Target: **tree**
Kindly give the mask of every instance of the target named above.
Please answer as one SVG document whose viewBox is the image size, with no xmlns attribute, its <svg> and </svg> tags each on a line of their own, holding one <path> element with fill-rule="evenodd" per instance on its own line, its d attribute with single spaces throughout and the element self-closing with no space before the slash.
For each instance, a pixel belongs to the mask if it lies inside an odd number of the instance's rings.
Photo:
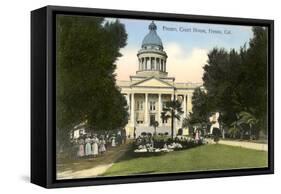
<svg viewBox="0 0 281 194">
<path fill-rule="evenodd" d="M 163 120 L 169 119 L 170 117 L 171 121 L 171 136 L 173 140 L 174 134 L 174 119 L 180 120 L 181 116 L 183 113 L 181 105 L 181 102 L 177 100 L 176 101 L 174 96 L 174 100 L 166 102 L 166 106 L 163 109 L 161 116 Z"/>
<path fill-rule="evenodd" d="M 194 126 L 196 126 L 202 129 L 206 129 L 209 122 L 209 118 L 211 111 L 210 106 L 212 105 L 209 99 L 205 90 L 199 87 L 194 90 L 192 98 L 192 113 L 189 113 L 189 123 Z"/>
<path fill-rule="evenodd" d="M 127 105 L 125 98 L 121 94 L 116 84 L 116 80 L 114 72 L 116 68 L 115 62 L 121 55 L 119 51 L 126 45 L 127 35 L 124 26 L 117 20 L 113 22 L 106 22 L 104 18 L 98 17 L 70 16 L 59 15 L 57 18 L 57 30 L 56 35 L 57 45 L 56 78 L 56 113 L 57 135 L 59 142 L 65 142 L 71 129 L 80 123 L 87 121 L 87 129 L 92 130 L 104 130 L 124 127 L 128 120 Z"/>
<path fill-rule="evenodd" d="M 238 92 L 240 90 L 241 102 L 245 108 L 240 111 L 245 111 L 250 113 L 259 121 L 256 127 L 258 131 L 267 132 L 267 105 L 268 101 L 267 78 L 268 48 L 268 35 L 267 28 L 259 27 L 253 27 L 253 37 L 249 43 L 249 47 L 243 54 L 242 68 L 241 83 L 245 83 L 239 85 Z M 254 95 L 252 94 L 254 90 Z"/>
<path fill-rule="evenodd" d="M 235 50 L 231 50 L 229 53 L 224 49 L 214 48 L 208 55 L 208 60 L 207 65 L 204 66 L 204 74 L 203 76 L 204 86 L 207 91 L 207 99 L 209 102 L 209 111 L 223 113 L 223 117 L 221 119 L 222 122 L 230 125 L 236 117 L 236 112 L 239 112 L 241 109 L 240 97 L 237 93 L 237 87 L 240 83 L 239 78 L 240 71 L 239 69 L 241 62 L 240 56 Z"/>
</svg>

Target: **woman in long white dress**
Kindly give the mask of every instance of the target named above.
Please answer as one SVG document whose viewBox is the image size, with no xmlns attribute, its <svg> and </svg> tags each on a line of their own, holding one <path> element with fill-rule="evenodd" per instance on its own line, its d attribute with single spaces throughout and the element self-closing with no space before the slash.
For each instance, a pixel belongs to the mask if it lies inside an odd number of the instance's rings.
<svg viewBox="0 0 281 194">
<path fill-rule="evenodd" d="M 84 140 L 81 136 L 78 141 L 79 147 L 78 154 L 77 152 L 78 157 L 83 157 L 85 153 L 84 152 Z"/>
<path fill-rule="evenodd" d="M 86 156 L 90 156 L 92 152 L 91 147 L 91 141 L 90 137 L 87 137 L 85 140 L 86 145 L 85 146 L 85 154 Z"/>
<path fill-rule="evenodd" d="M 91 140 L 93 141 L 92 146 L 92 154 L 94 157 L 98 156 L 98 146 L 99 142 L 98 138 L 94 135 L 93 139 Z"/>
<path fill-rule="evenodd" d="M 102 137 L 101 136 L 100 145 L 100 149 L 99 150 L 101 154 L 105 152 L 106 150 L 106 146 L 105 148 L 106 143 L 105 139 Z"/>
<path fill-rule="evenodd" d="M 112 143 L 111 141 L 111 146 L 114 147 L 116 147 L 116 139 L 114 134 L 113 137 L 111 139 Z"/>
</svg>

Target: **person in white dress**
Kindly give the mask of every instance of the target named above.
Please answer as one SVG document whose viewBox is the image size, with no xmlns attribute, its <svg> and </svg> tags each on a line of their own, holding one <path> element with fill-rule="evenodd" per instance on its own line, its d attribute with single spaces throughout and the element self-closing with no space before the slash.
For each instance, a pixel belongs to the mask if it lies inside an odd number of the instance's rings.
<svg viewBox="0 0 281 194">
<path fill-rule="evenodd" d="M 111 145 L 112 147 L 116 147 L 116 138 L 114 134 L 111 139 Z"/>
<path fill-rule="evenodd" d="M 85 140 L 86 145 L 85 146 L 85 154 L 86 156 L 90 156 L 92 152 L 91 147 L 91 141 L 90 137 L 87 137 Z"/>
<path fill-rule="evenodd" d="M 79 147 L 79 149 L 77 155 L 79 157 L 83 157 L 85 155 L 84 148 L 84 139 L 81 137 L 80 136 L 78 141 Z"/>
<path fill-rule="evenodd" d="M 213 134 L 213 129 L 216 128 L 220 129 L 220 127 L 219 120 L 218 120 L 220 116 L 219 112 L 217 112 L 214 114 L 210 117 L 209 116 L 209 120 L 211 123 L 212 124 L 210 128 L 210 134 Z"/>
<path fill-rule="evenodd" d="M 106 152 L 106 146 L 105 148 L 106 142 L 103 136 L 102 135 L 100 142 L 100 146 L 99 150 L 102 155 L 104 152 Z"/>
<path fill-rule="evenodd" d="M 99 140 L 96 136 L 95 134 L 92 139 L 92 143 L 93 141 L 92 146 L 92 155 L 95 157 L 99 156 L 98 155 L 98 151 L 99 153 L 98 148 Z"/>
</svg>

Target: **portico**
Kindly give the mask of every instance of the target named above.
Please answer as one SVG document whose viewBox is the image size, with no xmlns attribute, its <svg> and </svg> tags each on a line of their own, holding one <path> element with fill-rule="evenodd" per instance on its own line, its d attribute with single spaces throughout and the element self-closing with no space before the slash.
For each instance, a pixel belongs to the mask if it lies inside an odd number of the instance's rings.
<svg viewBox="0 0 281 194">
<path fill-rule="evenodd" d="M 163 92 L 163 93 L 150 92 L 140 93 L 136 91 L 137 92 L 132 92 L 124 94 L 122 94 L 126 97 L 129 108 L 130 119 L 129 124 L 132 126 L 151 126 L 151 119 L 150 115 L 155 115 L 155 121 L 158 121 L 159 125 L 159 127 L 162 126 L 170 126 L 170 123 L 168 121 L 164 121 L 161 117 L 161 113 L 166 102 L 173 99 L 174 94 L 172 93 L 167 93 Z M 188 93 L 177 93 L 179 94 L 175 94 L 176 99 L 178 99 L 182 104 L 183 114 L 183 118 L 187 117 L 188 111 L 192 109 L 187 101 L 191 101 L 192 94 Z"/>
</svg>

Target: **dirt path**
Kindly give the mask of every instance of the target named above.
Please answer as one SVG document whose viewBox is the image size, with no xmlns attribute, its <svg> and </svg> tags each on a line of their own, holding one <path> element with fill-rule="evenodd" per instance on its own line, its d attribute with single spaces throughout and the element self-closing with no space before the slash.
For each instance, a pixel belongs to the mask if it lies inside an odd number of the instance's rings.
<svg viewBox="0 0 281 194">
<path fill-rule="evenodd" d="M 87 178 L 96 177 L 104 173 L 107 169 L 111 167 L 114 163 L 112 163 L 105 165 L 101 165 L 88 169 L 78 171 L 74 172 L 70 170 L 71 171 L 66 171 L 60 172 L 57 174 L 57 178 L 61 180 L 62 179 L 72 179 Z"/>
<path fill-rule="evenodd" d="M 249 142 L 243 141 L 228 140 L 220 139 L 218 143 L 221 144 L 233 146 L 246 148 L 251 149 L 264 151 L 268 151 L 268 144 L 262 143 Z M 214 143 L 213 140 L 208 138 L 209 139 L 205 139 L 209 142 L 207 143 Z"/>
<path fill-rule="evenodd" d="M 220 140 L 219 143 L 221 144 L 235 146 L 251 149 L 259 150 L 264 151 L 268 151 L 268 145 L 266 144 L 260 143 L 248 142 L 240 141 L 224 140 Z"/>
<path fill-rule="evenodd" d="M 126 145 L 122 145 L 118 147 L 114 148 L 112 148 L 105 154 L 97 158 L 87 159 L 83 159 L 78 161 L 74 161 L 62 163 L 57 164 L 58 170 L 57 175 L 57 179 L 61 180 L 64 179 L 70 179 L 89 178 L 96 177 L 102 174 L 114 164 L 119 158 L 123 156 L 130 147 L 129 143 Z"/>
</svg>

